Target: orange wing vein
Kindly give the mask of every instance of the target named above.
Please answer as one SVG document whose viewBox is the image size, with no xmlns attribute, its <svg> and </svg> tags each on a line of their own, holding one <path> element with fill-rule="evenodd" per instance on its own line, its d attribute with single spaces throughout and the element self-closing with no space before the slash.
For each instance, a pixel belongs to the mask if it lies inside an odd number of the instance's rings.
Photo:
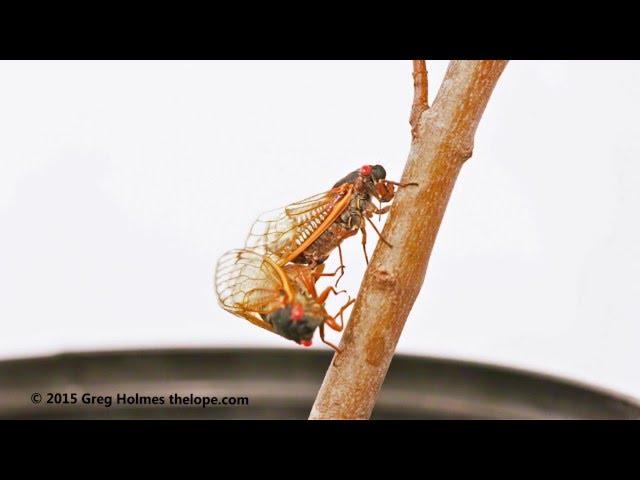
<svg viewBox="0 0 640 480">
<path fill-rule="evenodd" d="M 273 332 L 273 327 L 260 316 L 268 314 L 281 307 L 293 297 L 292 287 L 284 271 L 277 265 L 276 260 L 272 255 L 257 252 L 250 249 L 235 249 L 224 254 L 217 263 L 214 282 L 219 304 L 227 311 L 248 320 L 258 326 Z"/>
<path fill-rule="evenodd" d="M 326 230 L 339 216 L 346 209 L 353 195 L 353 184 L 344 184 L 331 190 L 291 204 L 285 207 L 269 211 L 261 214 L 252 226 L 245 244 L 246 248 L 254 248 L 274 255 L 278 258 L 277 263 L 282 266 L 292 260 L 302 252 Z"/>
</svg>

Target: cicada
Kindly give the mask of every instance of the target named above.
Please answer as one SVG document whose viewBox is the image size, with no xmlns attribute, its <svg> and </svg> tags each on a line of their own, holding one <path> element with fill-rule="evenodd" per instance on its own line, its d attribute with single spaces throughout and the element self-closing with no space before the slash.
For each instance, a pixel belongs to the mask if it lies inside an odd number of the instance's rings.
<svg viewBox="0 0 640 480">
<path fill-rule="evenodd" d="M 360 231 L 362 235 L 362 243 L 365 259 L 368 265 L 368 257 L 366 247 L 366 220 L 370 223 L 383 242 L 390 246 L 370 219 L 374 214 L 381 215 L 388 212 L 390 205 L 382 207 L 382 203 L 389 203 L 394 197 L 397 188 L 418 184 L 412 183 L 403 184 L 386 179 L 386 170 L 380 165 L 365 165 L 338 181 L 331 190 L 291 204 L 285 207 L 263 213 L 254 223 L 246 240 L 246 246 L 250 248 L 258 248 L 276 256 L 280 265 L 284 265 L 290 262 L 307 265 L 312 268 L 324 262 L 335 248 L 339 249 L 340 268 L 344 269 L 340 245 L 342 241 Z M 373 203 L 374 198 L 379 201 L 379 207 Z"/>
<path fill-rule="evenodd" d="M 320 277 L 336 275 L 335 273 L 323 274 L 323 265 L 318 265 L 313 268 L 305 265 L 290 264 L 282 266 L 273 255 L 249 249 L 237 249 L 228 252 L 221 257 L 216 267 L 215 286 L 219 303 L 226 310 L 258 326 L 282 336 L 304 346 L 310 346 L 315 330 L 319 329 L 321 341 L 338 351 L 337 347 L 325 339 L 325 325 L 336 331 L 341 331 L 344 323 L 343 313 L 355 300 L 349 299 L 334 316 L 329 315 L 324 306 L 329 294 L 341 294 L 332 287 L 328 287 L 319 294 L 316 290 L 316 282 Z"/>
</svg>

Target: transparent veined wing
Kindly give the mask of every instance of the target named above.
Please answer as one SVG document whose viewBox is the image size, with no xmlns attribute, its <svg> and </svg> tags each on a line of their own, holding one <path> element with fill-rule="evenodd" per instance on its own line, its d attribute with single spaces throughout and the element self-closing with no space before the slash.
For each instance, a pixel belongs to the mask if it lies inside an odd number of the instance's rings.
<svg viewBox="0 0 640 480">
<path fill-rule="evenodd" d="M 265 213 L 261 214 L 252 226 L 244 246 L 276 256 L 278 264 L 283 265 L 295 258 L 303 251 L 335 221 L 348 205 L 351 199 L 353 191 L 353 184 L 344 184 L 331 190 Z"/>
<path fill-rule="evenodd" d="M 224 309 L 253 323 L 272 332 L 274 328 L 267 322 L 262 317 L 284 306 L 293 296 L 290 283 L 285 273 L 277 264 L 277 259 L 268 254 L 260 253 L 250 249 L 235 249 L 224 254 L 219 260 L 216 267 L 214 283 L 219 303 Z"/>
</svg>

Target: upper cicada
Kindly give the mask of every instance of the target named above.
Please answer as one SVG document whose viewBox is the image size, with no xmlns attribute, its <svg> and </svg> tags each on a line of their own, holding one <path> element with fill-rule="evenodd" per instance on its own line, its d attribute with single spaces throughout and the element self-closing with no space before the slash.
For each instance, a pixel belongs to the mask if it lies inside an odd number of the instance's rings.
<svg viewBox="0 0 640 480">
<path fill-rule="evenodd" d="M 250 249 L 240 249 L 230 251 L 223 255 L 218 262 L 215 275 L 215 287 L 219 302 L 224 309 L 259 326 L 305 346 L 310 346 L 315 330 L 319 328 L 321 340 L 338 351 L 336 346 L 324 339 L 324 324 L 337 331 L 343 330 L 343 311 L 355 301 L 350 299 L 334 317 L 328 314 L 324 305 L 328 295 L 341 293 L 330 287 L 318 294 L 315 287 L 316 281 L 321 277 L 335 274 L 323 274 L 323 265 L 318 265 L 314 268 L 297 264 L 280 265 L 277 257 Z M 337 322 L 339 316 L 341 321 Z"/>
<path fill-rule="evenodd" d="M 386 170 L 380 165 L 365 165 L 337 182 L 331 190 L 281 208 L 264 213 L 254 223 L 246 241 L 246 247 L 260 249 L 274 255 L 281 266 L 290 262 L 308 265 L 313 267 L 324 262 L 334 248 L 338 247 L 340 255 L 340 267 L 344 268 L 340 246 L 344 239 L 354 235 L 360 230 L 362 234 L 362 242 L 365 258 L 368 264 L 366 245 L 366 220 L 370 223 L 376 232 L 385 243 L 389 245 L 370 219 L 375 214 L 381 215 L 389 211 L 390 206 L 381 207 L 383 202 L 390 202 L 395 194 L 395 188 L 416 184 L 403 184 L 386 180 Z M 374 204 L 372 199 L 378 199 L 380 206 Z"/>
</svg>

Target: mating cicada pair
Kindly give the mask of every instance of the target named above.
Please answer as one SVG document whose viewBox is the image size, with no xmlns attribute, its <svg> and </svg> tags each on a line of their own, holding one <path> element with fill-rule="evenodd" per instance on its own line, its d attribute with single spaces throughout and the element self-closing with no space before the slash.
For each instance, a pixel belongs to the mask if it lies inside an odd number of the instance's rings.
<svg viewBox="0 0 640 480">
<path fill-rule="evenodd" d="M 340 275 L 335 284 L 343 274 L 344 268 L 340 246 L 343 240 L 360 232 L 366 261 L 366 222 L 370 223 L 381 239 L 387 243 L 371 220 L 372 216 L 385 214 L 391 206 L 382 204 L 392 201 L 397 188 L 409 185 L 386 180 L 386 171 L 381 165 L 366 165 L 349 174 L 335 184 L 331 190 L 261 215 L 252 226 L 244 248 L 230 251 L 222 256 L 216 267 L 215 286 L 219 302 L 224 309 L 259 326 L 305 346 L 310 346 L 315 330 L 319 330 L 322 341 L 336 350 L 339 349 L 325 339 L 325 325 L 339 332 L 343 327 L 343 312 L 356 300 L 349 298 L 336 314 L 330 315 L 324 307 L 329 294 L 343 294 L 331 286 L 318 293 L 316 283 L 322 277 Z M 333 273 L 324 273 L 324 262 L 337 247 L 341 266 Z"/>
</svg>

